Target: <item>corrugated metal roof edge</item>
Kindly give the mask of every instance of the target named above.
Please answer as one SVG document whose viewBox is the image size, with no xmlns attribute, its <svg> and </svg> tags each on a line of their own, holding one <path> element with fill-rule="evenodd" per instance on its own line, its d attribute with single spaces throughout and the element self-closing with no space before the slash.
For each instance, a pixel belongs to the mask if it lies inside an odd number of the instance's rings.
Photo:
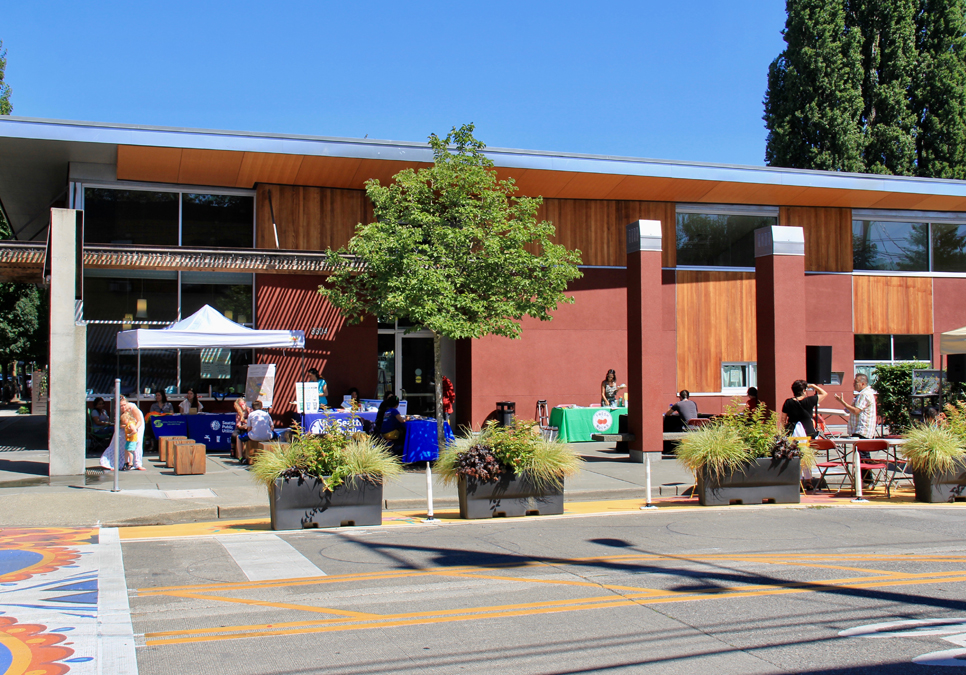
<svg viewBox="0 0 966 675">
<path fill-rule="evenodd" d="M 294 135 L 73 121 L 6 116 L 0 118 L 0 137 L 68 142 L 268 153 L 417 162 L 432 162 L 432 152 L 426 143 Z M 935 195 L 966 196 L 966 181 L 927 178 L 847 173 L 771 167 L 761 167 L 499 148 L 487 148 L 486 153 L 499 168 L 544 170 L 551 171 L 730 182 L 785 186 Z"/>
</svg>

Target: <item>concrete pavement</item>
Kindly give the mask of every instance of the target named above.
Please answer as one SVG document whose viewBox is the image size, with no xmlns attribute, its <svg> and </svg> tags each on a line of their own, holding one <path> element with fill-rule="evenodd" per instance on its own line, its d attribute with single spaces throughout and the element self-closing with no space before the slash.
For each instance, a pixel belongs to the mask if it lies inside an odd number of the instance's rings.
<svg viewBox="0 0 966 675">
<path fill-rule="evenodd" d="M 117 526 L 164 524 L 247 518 L 263 518 L 270 514 L 265 490 L 250 479 L 248 468 L 225 454 L 209 454 L 205 475 L 178 476 L 158 462 L 157 453 L 145 456 L 146 471 L 120 472 L 120 493 L 112 493 L 113 474 L 100 469 L 96 456 L 87 457 L 88 472 L 84 485 L 50 486 L 46 479 L 45 418 L 37 416 L 0 416 L 0 511 L 6 526 Z M 574 446 L 586 461 L 580 474 L 566 482 L 566 501 L 590 501 L 646 498 L 644 465 L 630 463 L 626 454 L 616 452 L 612 443 L 581 443 Z M 386 510 L 417 510 L 426 508 L 426 484 L 425 465 L 411 466 L 403 476 L 386 484 L 384 494 Z M 652 463 L 653 496 L 677 496 L 692 484 L 691 474 L 673 460 L 654 457 Z M 444 486 L 434 480 L 434 506 L 440 509 L 457 507 L 456 489 Z"/>
</svg>

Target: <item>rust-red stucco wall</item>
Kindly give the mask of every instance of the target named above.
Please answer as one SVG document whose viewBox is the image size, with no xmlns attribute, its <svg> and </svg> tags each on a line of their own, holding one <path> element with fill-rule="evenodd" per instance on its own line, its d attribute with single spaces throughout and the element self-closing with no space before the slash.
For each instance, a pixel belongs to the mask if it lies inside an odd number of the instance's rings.
<svg viewBox="0 0 966 675">
<path fill-rule="evenodd" d="M 316 367 L 328 383 L 330 402 L 339 403 L 348 388 L 356 386 L 364 398 L 374 397 L 376 388 L 377 326 L 375 319 L 367 319 L 359 325 L 349 324 L 317 291 L 322 278 L 304 275 L 256 275 L 256 307 L 257 329 L 303 330 L 306 334 L 305 369 Z M 302 355 L 298 350 L 260 350 L 257 354 L 257 363 L 276 363 L 275 403 L 272 414 L 281 417 L 295 409 L 289 403 L 295 399 L 294 384 L 301 377 Z M 311 336 L 311 328 L 328 329 L 325 335 Z"/>
</svg>

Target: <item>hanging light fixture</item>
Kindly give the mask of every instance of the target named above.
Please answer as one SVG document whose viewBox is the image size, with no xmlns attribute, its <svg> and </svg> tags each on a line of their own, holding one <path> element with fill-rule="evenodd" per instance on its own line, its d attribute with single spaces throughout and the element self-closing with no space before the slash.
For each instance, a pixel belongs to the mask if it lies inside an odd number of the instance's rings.
<svg viewBox="0 0 966 675">
<path fill-rule="evenodd" d="M 133 318 L 133 314 L 128 313 L 124 315 L 124 319 L 125 323 L 122 324 L 122 330 L 129 330 L 133 327 L 130 322 Z"/>
<path fill-rule="evenodd" d="M 233 320 L 233 311 L 231 310 L 226 310 L 224 313 L 225 317 L 230 320 Z"/>
<path fill-rule="evenodd" d="M 144 319 L 147 318 L 147 300 L 143 296 L 143 280 L 142 278 L 141 287 L 141 295 L 142 297 L 137 300 L 137 307 L 136 318 Z"/>
<path fill-rule="evenodd" d="M 247 323 L 247 316 L 245 315 L 241 315 L 240 314 L 238 323 L 243 324 Z"/>
</svg>

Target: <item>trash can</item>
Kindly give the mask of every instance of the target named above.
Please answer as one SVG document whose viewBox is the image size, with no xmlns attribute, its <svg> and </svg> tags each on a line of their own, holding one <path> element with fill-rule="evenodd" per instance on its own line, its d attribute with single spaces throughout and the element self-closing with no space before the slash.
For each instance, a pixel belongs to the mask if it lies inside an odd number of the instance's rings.
<svg viewBox="0 0 966 675">
<path fill-rule="evenodd" d="M 512 426 L 514 422 L 515 412 L 515 402 L 502 401 L 496 403 L 497 423 L 501 426 Z"/>
</svg>

